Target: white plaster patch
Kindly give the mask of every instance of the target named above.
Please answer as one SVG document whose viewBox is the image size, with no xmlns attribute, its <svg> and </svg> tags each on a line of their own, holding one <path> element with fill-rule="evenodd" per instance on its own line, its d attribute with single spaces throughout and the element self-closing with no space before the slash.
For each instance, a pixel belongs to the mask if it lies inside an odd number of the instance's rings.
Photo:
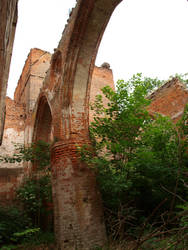
<svg viewBox="0 0 188 250">
<path fill-rule="evenodd" d="M 15 145 L 20 144 L 24 144 L 24 131 L 21 131 L 19 132 L 12 128 L 9 128 L 4 130 L 3 141 L 1 146 L 0 147 L 0 155 L 5 156 L 13 156 L 13 155 L 16 151 Z M 14 167 L 23 166 L 22 163 L 17 163 L 19 162 L 13 163 L 4 163 L 0 162 L 0 167 L 8 168 L 9 167 Z"/>
</svg>

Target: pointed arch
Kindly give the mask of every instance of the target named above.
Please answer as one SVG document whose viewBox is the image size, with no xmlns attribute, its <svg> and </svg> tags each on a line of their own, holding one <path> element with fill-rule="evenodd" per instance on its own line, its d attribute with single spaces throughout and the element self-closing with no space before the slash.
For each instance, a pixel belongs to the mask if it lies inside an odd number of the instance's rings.
<svg viewBox="0 0 188 250">
<path fill-rule="evenodd" d="M 33 138 L 33 142 L 35 142 L 41 140 L 49 143 L 52 142 L 53 138 L 52 123 L 52 114 L 50 106 L 46 97 L 44 96 L 42 96 L 39 101 L 38 103 L 38 107 L 36 117 L 34 128 Z"/>
</svg>

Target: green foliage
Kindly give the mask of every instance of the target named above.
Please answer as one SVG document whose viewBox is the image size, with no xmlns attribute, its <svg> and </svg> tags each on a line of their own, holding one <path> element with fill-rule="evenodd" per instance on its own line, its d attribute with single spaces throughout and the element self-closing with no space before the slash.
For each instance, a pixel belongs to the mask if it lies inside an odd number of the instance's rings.
<svg viewBox="0 0 188 250">
<path fill-rule="evenodd" d="M 19 201 L 23 204 L 24 211 L 33 219 L 33 222 L 35 226 L 41 226 L 42 222 L 44 219 L 51 211 L 48 210 L 47 204 L 52 202 L 51 180 L 49 175 L 43 175 L 45 176 L 40 176 L 38 177 L 34 176 L 31 178 L 26 179 L 24 183 L 18 188 L 17 193 L 17 197 Z"/>
<path fill-rule="evenodd" d="M 120 207 L 129 204 L 137 210 L 137 225 L 142 223 L 144 219 L 155 212 L 155 216 L 159 215 L 167 211 L 172 211 L 176 205 L 184 202 L 181 198 L 188 194 L 184 183 L 188 182 L 185 173 L 188 160 L 187 153 L 187 126 L 188 108 L 186 108 L 182 119 L 176 126 L 169 118 L 159 115 L 151 116 L 147 110 L 150 100 L 146 98 L 150 92 L 162 83 L 162 82 L 148 78 L 142 78 L 141 73 L 133 76 L 128 82 L 118 81 L 116 87 L 118 90 L 114 91 L 108 86 L 102 89 L 103 94 L 108 100 L 107 107 L 103 105 L 103 101 L 102 96 L 97 96 L 92 108 L 95 112 L 94 120 L 91 124 L 90 129 L 91 138 L 93 143 L 92 151 L 88 145 L 81 149 L 81 157 L 97 174 L 97 179 L 99 184 L 103 199 L 104 206 L 108 209 L 116 211 L 116 217 Z M 155 208 L 160 204 L 160 209 Z"/>
<path fill-rule="evenodd" d="M 55 239 L 54 234 L 51 232 L 44 232 L 42 231 L 38 228 L 31 228 L 22 232 L 14 233 L 12 238 L 9 239 L 9 245 L 4 242 L 4 243 L 2 247 L 0 247 L 0 250 L 4 250 L 21 249 L 36 249 L 36 246 L 40 246 L 40 249 L 46 249 L 47 247 L 48 246 L 53 245 L 54 247 Z M 11 245 L 10 243 L 11 241 L 12 243 Z"/>
<path fill-rule="evenodd" d="M 45 244 L 49 245 L 50 244 L 54 244 L 55 240 L 55 237 L 53 232 L 46 232 L 40 231 L 33 236 L 35 237 L 33 237 L 27 242 L 31 244 L 29 245 L 36 245 Z"/>
<path fill-rule="evenodd" d="M 188 233 L 188 204 L 186 203 L 182 205 L 180 205 L 176 206 L 182 210 L 179 212 L 180 223 L 180 226 L 185 229 L 186 233 Z"/>
<path fill-rule="evenodd" d="M 22 240 L 25 242 L 29 241 L 32 237 L 33 239 L 33 235 L 40 231 L 40 228 L 31 228 L 27 229 L 21 232 L 17 232 L 13 234 L 13 237 L 11 237 L 11 240 L 15 242 L 20 242 Z"/>
<path fill-rule="evenodd" d="M 1 246 L 0 250 L 10 250 L 17 249 L 17 246 L 13 245 L 7 245 L 2 247 Z"/>
<path fill-rule="evenodd" d="M 36 227 L 40 227 L 44 230 L 51 230 L 53 226 L 52 225 L 52 210 L 48 206 L 49 203 L 52 203 L 52 195 L 51 178 L 50 167 L 49 169 L 50 163 L 50 145 L 43 141 L 38 141 L 34 143 L 29 147 L 19 146 L 18 149 L 18 153 L 14 155 L 14 159 L 20 159 L 23 161 L 31 161 L 36 167 L 35 171 L 31 173 L 31 177 L 30 175 L 17 190 L 17 198 L 22 204 L 24 209 L 28 215 L 32 218 L 33 224 Z"/>
<path fill-rule="evenodd" d="M 37 141 L 39 142 L 34 143 L 29 147 L 25 147 L 21 145 L 17 145 L 17 153 L 12 157 L 1 157 L 1 161 L 10 162 L 31 161 L 37 167 L 35 171 L 31 173 L 31 175 L 26 178 L 22 184 L 17 190 L 17 201 L 22 204 L 23 212 L 16 208 L 4 208 L 0 209 L 0 243 L 8 243 L 15 242 L 16 244 L 26 242 L 34 243 L 38 244 L 48 242 L 52 242 L 52 233 L 45 233 L 39 230 L 49 231 L 53 230 L 53 213 L 52 209 L 47 205 L 52 203 L 51 174 L 49 169 L 50 159 L 50 145 L 42 141 Z M 13 249 L 11 245 L 6 248 L 9 249 Z"/>
<path fill-rule="evenodd" d="M 31 219 L 27 216 L 25 212 L 15 207 L 0 207 L 0 244 L 10 243 L 12 240 L 15 232 L 20 232 L 26 230 L 31 227 Z"/>
<path fill-rule="evenodd" d="M 148 240 L 141 245 L 143 246 L 139 249 L 145 250 L 152 249 L 159 250 L 163 249 L 178 250 L 187 249 L 187 244 L 188 242 L 181 239 L 181 241 L 176 237 L 170 236 L 172 237 L 167 237 L 160 239 L 156 237 L 153 237 Z"/>
</svg>

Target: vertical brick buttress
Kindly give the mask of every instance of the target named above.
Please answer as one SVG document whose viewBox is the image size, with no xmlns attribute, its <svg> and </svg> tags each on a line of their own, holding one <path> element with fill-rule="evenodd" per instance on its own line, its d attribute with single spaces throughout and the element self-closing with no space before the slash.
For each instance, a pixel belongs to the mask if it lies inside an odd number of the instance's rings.
<svg viewBox="0 0 188 250">
<path fill-rule="evenodd" d="M 52 179 L 54 206 L 55 230 L 61 249 L 73 250 L 76 249 L 85 249 L 83 250 L 91 249 L 96 246 L 100 246 L 104 244 L 106 239 L 106 235 L 103 218 L 102 205 L 99 192 L 96 186 L 96 179 L 93 172 L 83 163 L 78 160 L 78 156 L 76 150 L 76 145 L 80 144 L 73 142 L 65 143 L 56 143 L 52 149 L 52 173 L 53 177 Z"/>
</svg>

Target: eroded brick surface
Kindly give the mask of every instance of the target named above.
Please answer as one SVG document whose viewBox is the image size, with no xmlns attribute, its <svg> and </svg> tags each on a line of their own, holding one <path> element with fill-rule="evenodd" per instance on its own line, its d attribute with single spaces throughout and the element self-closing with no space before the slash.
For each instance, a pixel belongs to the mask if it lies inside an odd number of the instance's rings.
<svg viewBox="0 0 188 250">
<path fill-rule="evenodd" d="M 177 78 L 175 78 L 170 81 L 166 83 L 156 91 L 149 97 L 151 99 L 151 103 L 149 107 L 149 111 L 156 113 L 159 113 L 163 115 L 168 116 L 175 122 L 179 120 L 183 113 L 185 106 L 188 102 L 188 90 L 184 84 L 180 82 Z"/>
<path fill-rule="evenodd" d="M 94 98 L 91 93 L 95 96 L 99 91 L 97 86 L 102 86 L 104 81 L 112 83 L 112 74 L 110 70 L 105 68 L 94 68 L 94 63 L 100 41 L 104 32 L 106 26 L 115 7 L 122 0 L 103 0 L 99 1 L 91 0 L 78 0 L 75 8 L 71 13 L 68 23 L 65 28 L 59 44 L 52 57 L 46 52 L 39 50 L 32 50 L 27 60 L 15 93 L 15 103 L 24 105 L 26 118 L 24 126 L 24 143 L 28 144 L 39 139 L 44 139 L 52 142 L 51 159 L 53 192 L 55 223 L 55 231 L 59 249 L 90 249 L 96 245 L 102 246 L 106 239 L 100 195 L 97 189 L 94 175 L 80 159 L 75 148 L 89 142 L 89 132 L 88 128 L 89 120 L 89 100 Z M 150 110 L 154 112 L 159 112 L 165 115 L 176 117 L 178 112 L 182 112 L 182 109 L 185 103 L 181 104 L 181 93 L 186 103 L 187 94 L 184 94 L 177 85 L 170 84 L 166 89 L 166 94 L 163 94 L 162 89 L 153 95 Z M 44 70 L 48 68 L 50 56 L 51 62 L 49 70 L 45 77 Z M 93 74 L 93 86 L 91 86 L 92 72 Z M 174 112 L 173 107 L 178 107 Z M 165 109 L 161 103 L 166 105 Z"/>
<path fill-rule="evenodd" d="M 54 178 L 53 181 L 55 188 L 53 188 L 54 200 L 55 202 L 60 199 L 62 204 L 60 208 L 55 208 L 56 233 L 59 235 L 63 234 L 65 236 L 59 236 L 61 239 L 60 243 L 64 249 L 76 248 L 81 249 L 88 249 L 94 245 L 103 243 L 105 239 L 105 231 L 103 219 L 102 207 L 98 190 L 96 184 L 95 177 L 92 172 L 88 170 L 86 166 L 82 165 L 79 161 L 77 153 L 77 145 L 81 145 L 87 141 L 82 138 L 77 138 L 77 140 L 58 146 L 55 144 L 52 156 L 52 161 L 54 166 L 52 169 Z M 2 154 L 8 154 L 12 155 L 15 149 L 12 142 L 29 144 L 33 139 L 33 131 L 35 131 L 35 140 L 44 140 L 52 143 L 54 139 L 54 128 L 55 118 L 61 111 L 55 108 L 52 113 L 46 97 L 40 98 L 39 93 L 42 86 L 42 81 L 49 67 L 51 55 L 47 52 L 36 49 L 32 49 L 27 59 L 15 91 L 14 100 L 7 98 L 7 111 L 3 144 L 0 150 Z M 24 167 L 19 165 L 23 171 L 15 173 L 10 167 L 18 168 L 17 164 L 7 164 L 1 165 L 0 174 L 0 185 L 4 187 L 0 193 L 0 199 L 4 204 L 11 203 L 15 195 L 15 189 L 20 184 L 23 179 Z M 108 84 L 114 89 L 112 70 L 100 67 L 95 67 L 93 73 L 90 94 L 90 100 L 93 101 L 96 95 L 101 93 L 100 89 Z M 6 179 L 4 173 L 1 179 L 1 171 L 6 174 Z M 98 232 L 98 227 L 100 227 L 100 235 Z M 59 228 L 66 224 L 60 231 Z M 38 97 L 40 101 L 36 104 Z M 68 162 L 72 163 L 70 168 Z M 61 129 L 60 124 L 56 124 Z M 32 108 L 30 108 L 33 99 Z M 61 213 L 58 209 L 62 209 Z M 34 127 L 37 127 L 36 132 Z"/>
<path fill-rule="evenodd" d="M 24 139 L 24 135 L 25 109 L 23 105 L 17 104 L 10 98 L 6 96 L 6 118 L 5 122 L 3 140 L 2 144 L 0 148 L 0 155 L 7 156 L 11 156 L 16 153 L 16 149 L 15 145 L 18 145 L 19 143 L 23 144 Z M 22 163 L 8 163 L 0 162 L 0 204 L 5 205 L 10 204 L 14 202 L 16 188 L 18 187 L 23 179 L 24 173 Z"/>
<path fill-rule="evenodd" d="M 19 80 L 14 94 L 14 98 L 15 102 L 21 104 L 25 105 L 27 114 L 31 112 L 32 112 L 33 109 L 37 99 L 39 95 L 40 90 L 42 86 L 44 78 L 48 69 L 50 64 L 51 54 L 48 52 L 38 49 L 34 48 L 36 49 L 31 49 L 31 50 L 26 61 Z"/>
<path fill-rule="evenodd" d="M 53 167 L 52 171 L 53 179 L 53 191 L 54 203 L 61 201 L 58 207 L 54 206 L 55 224 L 55 229 L 56 233 L 60 239 L 62 249 L 89 249 L 96 245 L 100 245 L 105 239 L 105 231 L 103 218 L 102 207 L 100 199 L 100 195 L 96 186 L 96 180 L 93 172 L 81 163 L 78 159 L 75 145 L 80 143 L 71 142 L 73 143 L 65 144 L 60 143 L 55 145 L 52 150 L 52 161 Z M 100 229 L 100 235 L 98 232 Z"/>
<path fill-rule="evenodd" d="M 13 156 L 14 153 L 16 153 L 16 149 L 15 145 L 19 146 L 24 144 L 26 138 L 30 136 L 31 132 L 26 125 L 29 123 L 30 119 L 31 112 L 35 104 L 38 97 L 43 80 L 46 74 L 47 69 L 49 68 L 51 55 L 47 52 L 37 49 L 32 49 L 29 54 L 19 80 L 18 85 L 15 91 L 14 100 L 6 96 L 6 116 L 4 128 L 3 142 L 0 148 L 0 154 L 4 156 Z M 2 172 L 7 174 L 6 178 L 0 178 L 0 185 L 3 186 L 2 192 L 0 192 L 0 201 L 5 201 L 11 203 L 11 201 L 15 195 L 15 189 L 21 182 L 23 178 L 23 172 L 24 167 L 22 163 L 8 163 L 0 162 L 0 176 Z M 15 170 L 19 168 L 21 168 L 22 171 L 17 171 L 14 176 Z M 25 169 L 25 174 L 27 174 L 27 169 Z M 31 143 L 31 137 L 30 140 Z"/>
<path fill-rule="evenodd" d="M 12 49 L 13 45 L 16 26 L 17 20 L 17 4 L 18 0 L 1 0 L 0 3 L 0 142 L 1 144 L 3 133 L 4 124 L 5 118 L 5 101 L 7 86 L 9 72 L 10 62 L 12 54 Z"/>
<path fill-rule="evenodd" d="M 103 103 L 106 107 L 108 102 L 107 98 L 104 97 L 101 90 L 102 88 L 108 85 L 109 86 L 114 90 L 115 89 L 113 77 L 112 70 L 104 67 L 95 67 L 92 76 L 91 88 L 90 93 L 90 103 L 93 103 L 95 100 L 96 95 L 102 95 L 103 97 Z M 91 122 L 93 118 L 94 112 L 94 111 L 90 109 L 89 112 L 89 121 Z"/>
<path fill-rule="evenodd" d="M 23 180 L 24 176 L 24 172 L 22 167 L 8 168 L 10 167 L 3 168 L 5 167 L 1 167 L 0 170 L 0 205 L 12 205 L 15 201 L 15 193 L 16 189 L 20 184 Z"/>
</svg>

